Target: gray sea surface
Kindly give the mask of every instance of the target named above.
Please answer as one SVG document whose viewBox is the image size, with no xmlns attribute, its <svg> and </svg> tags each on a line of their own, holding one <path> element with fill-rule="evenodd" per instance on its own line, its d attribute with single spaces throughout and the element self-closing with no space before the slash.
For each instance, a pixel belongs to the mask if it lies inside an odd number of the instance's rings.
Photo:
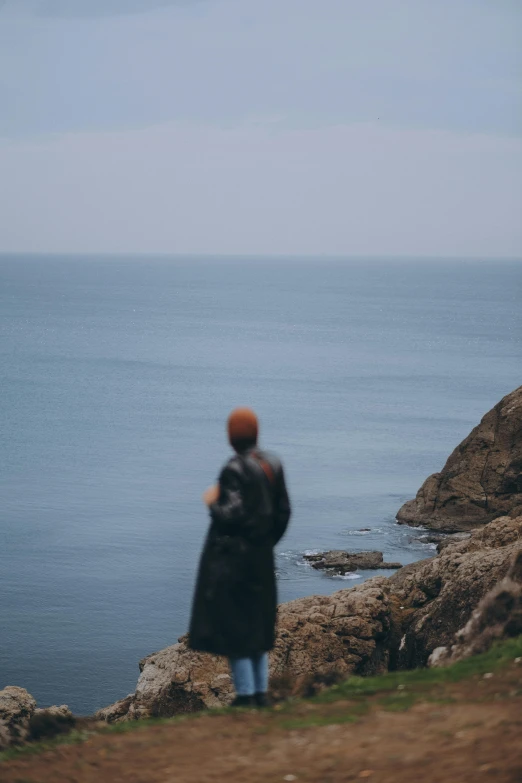
<svg viewBox="0 0 522 783">
<path fill-rule="evenodd" d="M 277 452 L 284 461 L 294 512 L 289 531 L 278 551 L 280 601 L 351 587 L 374 574 L 361 572 L 344 579 L 327 577 L 302 562 L 302 552 L 338 548 L 383 550 L 386 559 L 407 563 L 433 554 L 433 548 L 414 540 L 418 532 L 395 525 L 396 511 L 503 395 L 522 383 L 522 263 L 515 261 L 379 260 L 4 256 L 0 257 L 0 688 L 10 683 L 27 688 L 42 704 L 65 703 L 84 715 L 135 690 L 139 658 L 174 642 L 186 631 L 196 567 L 208 520 L 200 497 L 230 453 L 225 438 L 225 416 L 236 405 L 251 405 L 261 417 L 261 445 Z"/>
</svg>

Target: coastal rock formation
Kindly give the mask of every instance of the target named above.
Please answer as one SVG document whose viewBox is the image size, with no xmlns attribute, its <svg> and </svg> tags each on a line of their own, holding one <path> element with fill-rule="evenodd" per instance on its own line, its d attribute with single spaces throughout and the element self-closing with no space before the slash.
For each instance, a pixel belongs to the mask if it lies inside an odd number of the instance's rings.
<svg viewBox="0 0 522 783">
<path fill-rule="evenodd" d="M 444 548 L 454 543 L 467 540 L 470 538 L 470 533 L 456 533 L 452 534 L 445 535 L 442 539 L 437 542 L 436 549 L 439 554 Z"/>
<path fill-rule="evenodd" d="M 208 708 L 222 706 L 232 701 L 232 685 L 227 663 L 224 658 L 193 652 L 187 646 L 186 639 L 182 638 L 178 643 L 142 659 L 139 664 L 140 674 L 135 693 L 97 713 L 94 718 L 105 720 L 111 723 L 148 717 L 161 717 Z"/>
<path fill-rule="evenodd" d="M 434 532 L 413 538 L 413 540 L 423 543 L 437 544 L 436 545 L 437 552 L 439 552 L 447 546 L 458 541 L 468 540 L 470 536 L 470 532 L 462 532 L 450 534 L 444 533 L 432 533 Z"/>
<path fill-rule="evenodd" d="M 484 596 L 468 622 L 456 635 L 452 644 L 435 648 L 429 659 L 428 666 L 445 666 L 488 650 L 494 641 L 522 635 L 522 547 L 515 555 L 505 578 Z"/>
<path fill-rule="evenodd" d="M 381 673 L 390 669 L 423 666 L 436 647 L 451 644 L 457 631 L 465 625 L 483 597 L 506 575 L 514 559 L 522 549 L 522 517 L 501 517 L 475 532 L 466 540 L 450 543 L 434 558 L 405 566 L 391 577 L 375 577 L 356 587 L 339 591 L 330 596 L 309 596 L 279 606 L 277 641 L 270 658 L 271 685 L 277 690 L 284 679 L 287 683 L 286 692 L 298 694 L 310 691 L 310 682 L 329 682 L 355 674 L 359 675 Z M 184 637 L 178 643 L 146 658 L 140 664 L 141 673 L 135 693 L 97 713 L 94 718 L 113 722 L 157 715 L 165 716 L 228 704 L 232 697 L 232 687 L 226 661 L 222 658 L 191 652 Z"/>
<path fill-rule="evenodd" d="M 38 739 L 44 736 L 48 737 L 70 729 L 75 722 L 71 712 L 66 705 L 49 707 L 44 709 L 37 709 L 35 699 L 23 688 L 12 686 L 8 686 L 0 691 L 0 751 L 4 750 L 13 745 L 20 745 L 32 739 Z"/>
<path fill-rule="evenodd" d="M 352 553 L 340 550 L 335 550 L 316 554 L 304 554 L 304 559 L 311 564 L 314 569 L 325 570 L 331 573 L 342 574 L 359 570 L 396 569 L 403 567 L 402 564 L 395 562 L 389 563 L 383 562 L 383 552 L 371 551 L 356 553 Z"/>
<path fill-rule="evenodd" d="M 23 743 L 27 739 L 29 732 L 29 722 L 36 709 L 36 701 L 25 689 L 14 686 L 8 686 L 0 691 L 0 750 L 4 750 L 11 745 Z"/>
<path fill-rule="evenodd" d="M 63 733 L 69 732 L 76 725 L 76 720 L 66 704 L 59 706 L 53 706 L 43 709 L 36 709 L 29 722 L 29 738 L 34 741 L 47 739 Z"/>
<path fill-rule="evenodd" d="M 450 532 L 470 530 L 502 515 L 508 514 L 515 516 L 522 513 L 522 386 L 506 396 L 491 410 L 483 418 L 470 434 L 451 454 L 441 472 L 429 476 L 418 491 L 416 498 L 405 503 L 397 513 L 397 521 L 402 524 L 422 525 L 434 530 Z"/>
<path fill-rule="evenodd" d="M 484 596 L 506 576 L 514 559 L 522 549 L 522 516 L 516 518 L 502 517 L 473 532 L 468 540 L 451 544 L 444 548 L 439 555 L 429 560 L 407 566 L 389 579 L 391 592 L 399 601 L 404 613 L 403 618 L 404 633 L 397 656 L 397 667 L 410 668 L 426 665 L 428 658 L 435 648 L 451 644 L 457 631 L 465 625 Z"/>
<path fill-rule="evenodd" d="M 330 596 L 311 596 L 280 605 L 278 615 L 278 634 L 275 647 L 270 656 L 270 674 L 273 681 L 285 680 L 292 683 L 291 690 L 297 693 L 307 684 L 311 675 L 328 680 L 346 676 L 351 673 L 364 674 L 382 673 L 388 669 L 390 650 L 399 643 L 400 631 L 386 578 L 377 577 L 350 590 L 342 590 Z M 178 643 L 146 658 L 139 663 L 141 672 L 135 694 L 98 712 L 94 717 L 111 722 L 160 715 L 165 716 L 228 704 L 233 698 L 232 686 L 227 663 L 223 658 L 192 652 L 183 637 Z"/>
</svg>

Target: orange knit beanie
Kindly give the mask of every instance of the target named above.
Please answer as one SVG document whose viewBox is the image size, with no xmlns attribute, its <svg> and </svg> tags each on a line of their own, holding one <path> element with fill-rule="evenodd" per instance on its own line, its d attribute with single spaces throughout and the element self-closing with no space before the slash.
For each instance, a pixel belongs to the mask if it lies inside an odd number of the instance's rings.
<svg viewBox="0 0 522 783">
<path fill-rule="evenodd" d="M 258 420 L 256 414 L 249 408 L 242 407 L 234 410 L 229 416 L 227 425 L 229 441 L 234 448 L 239 449 L 253 445 L 257 442 L 258 430 Z"/>
</svg>

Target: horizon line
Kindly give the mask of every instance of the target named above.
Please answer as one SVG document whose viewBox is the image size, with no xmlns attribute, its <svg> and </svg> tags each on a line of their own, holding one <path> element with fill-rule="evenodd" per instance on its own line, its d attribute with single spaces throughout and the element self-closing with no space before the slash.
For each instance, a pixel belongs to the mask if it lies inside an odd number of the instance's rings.
<svg viewBox="0 0 522 783">
<path fill-rule="evenodd" d="M 251 252 L 217 253 L 178 252 L 162 251 L 78 251 L 74 250 L 66 251 L 40 250 L 42 251 L 6 250 L 0 250 L 0 258 L 8 256 L 22 257 L 40 257 L 111 258 L 137 258 L 178 259 L 199 259 L 203 260 L 218 259 L 264 259 L 315 260 L 325 259 L 340 260 L 440 260 L 463 261 L 522 261 L 522 255 L 458 255 L 442 254 L 436 255 L 424 253 L 420 254 L 403 254 L 395 253 L 387 255 L 380 254 L 320 253 L 255 253 Z"/>
</svg>

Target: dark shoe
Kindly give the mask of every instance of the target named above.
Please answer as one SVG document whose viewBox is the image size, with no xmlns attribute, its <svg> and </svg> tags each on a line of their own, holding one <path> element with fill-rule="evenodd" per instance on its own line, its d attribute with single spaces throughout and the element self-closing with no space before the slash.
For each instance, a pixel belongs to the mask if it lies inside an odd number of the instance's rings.
<svg viewBox="0 0 522 783">
<path fill-rule="evenodd" d="M 267 693 L 263 692 L 257 692 L 254 696 L 255 703 L 257 707 L 263 708 L 267 708 L 271 706 L 269 697 Z"/>
<path fill-rule="evenodd" d="M 241 707 L 246 708 L 256 706 L 256 701 L 254 696 L 248 695 L 243 696 L 237 696 L 231 704 L 230 707 Z"/>
</svg>

